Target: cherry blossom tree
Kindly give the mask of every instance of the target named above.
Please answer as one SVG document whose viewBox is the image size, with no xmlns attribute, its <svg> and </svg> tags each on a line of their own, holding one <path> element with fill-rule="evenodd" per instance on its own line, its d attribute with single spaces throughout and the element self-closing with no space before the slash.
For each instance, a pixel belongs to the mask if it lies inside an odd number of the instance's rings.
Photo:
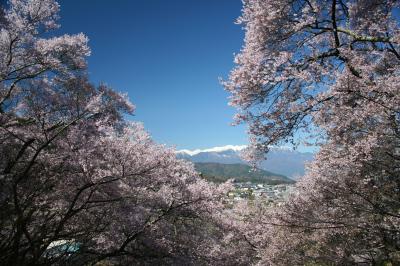
<svg viewBox="0 0 400 266">
<path fill-rule="evenodd" d="M 314 126 L 320 122 L 315 120 L 318 115 L 329 113 L 324 106 L 347 97 L 355 98 L 351 104 L 355 105 L 362 100 L 372 104 L 379 99 L 386 100 L 385 105 L 388 110 L 393 110 L 395 104 L 397 88 L 385 87 L 385 94 L 378 89 L 387 84 L 395 84 L 397 62 L 400 58 L 398 51 L 398 23 L 392 11 L 397 9 L 398 1 L 264 1 L 250 0 L 244 2 L 243 14 L 237 22 L 244 24 L 246 32 L 245 43 L 241 52 L 235 59 L 237 66 L 232 70 L 229 81 L 223 82 L 227 90 L 231 93 L 230 104 L 237 107 L 239 112 L 236 116 L 236 122 L 250 122 L 250 132 L 255 147 L 266 152 L 270 144 L 293 139 L 293 132 L 302 129 L 317 133 Z M 370 90 L 376 93 L 369 96 Z"/>
<path fill-rule="evenodd" d="M 20 1 L 16 0 L 9 3 L 10 8 L 4 11 L 1 20 L 0 43 L 0 53 L 2 59 L 0 65 L 0 78 L 1 86 L 0 103 L 1 111 L 4 112 L 10 102 L 15 98 L 13 94 L 18 92 L 18 85 L 22 82 L 36 77 L 45 74 L 51 73 L 66 76 L 71 76 L 77 70 L 83 69 L 86 64 L 85 57 L 90 54 L 90 50 L 87 45 L 88 38 L 83 34 L 73 35 L 65 35 L 60 37 L 46 38 L 41 37 L 43 33 L 58 27 L 56 20 L 59 7 L 57 3 L 51 0 L 45 1 Z"/>
<path fill-rule="evenodd" d="M 135 106 L 123 95 L 104 85 L 93 86 L 85 76 L 86 58 L 90 52 L 87 43 L 87 37 L 82 34 L 57 37 L 43 37 L 45 32 L 58 26 L 56 22 L 59 5 L 53 0 L 13 0 L 2 10 L 0 24 L 0 170 L 0 261 L 6 265 L 92 265 L 99 262 L 121 265 L 191 265 L 195 264 L 248 265 L 252 259 L 253 250 L 240 232 L 240 226 L 230 220 L 224 203 L 226 192 L 231 188 L 231 184 L 213 185 L 200 178 L 191 163 L 176 159 L 174 150 L 153 142 L 140 123 L 124 121 L 123 116 L 134 112 Z"/>
<path fill-rule="evenodd" d="M 229 80 L 224 83 L 227 90 L 231 92 L 231 104 L 238 108 L 237 122 L 247 122 L 250 126 L 250 137 L 255 153 L 248 153 L 253 160 L 269 150 L 270 145 L 277 145 L 284 141 L 295 141 L 295 133 L 301 131 L 309 137 L 308 141 L 321 146 L 314 162 L 310 164 L 308 172 L 298 184 L 296 193 L 286 205 L 267 213 L 264 218 L 266 244 L 259 248 L 263 264 L 279 265 L 317 263 L 343 265 L 362 263 L 373 264 L 386 263 L 399 264 L 399 177 L 400 113 L 399 72 L 400 68 L 399 43 L 398 1 L 343 1 L 339 0 L 321 1 L 273 1 L 249 0 L 244 2 L 243 14 L 239 19 L 246 31 L 245 42 L 241 53 L 236 56 L 236 66 L 231 73 Z"/>
</svg>

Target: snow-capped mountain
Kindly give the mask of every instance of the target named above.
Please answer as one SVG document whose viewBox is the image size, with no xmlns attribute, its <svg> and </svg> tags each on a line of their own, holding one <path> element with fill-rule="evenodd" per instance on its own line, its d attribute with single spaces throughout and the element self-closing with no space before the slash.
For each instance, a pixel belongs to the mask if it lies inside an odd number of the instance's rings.
<svg viewBox="0 0 400 266">
<path fill-rule="evenodd" d="M 267 160 L 261 162 L 260 167 L 265 170 L 281 174 L 289 177 L 293 179 L 296 179 L 304 174 L 305 162 L 313 160 L 313 154 L 311 153 L 295 151 L 286 147 L 272 147 L 267 156 Z M 207 149 L 185 150 L 180 150 L 176 152 L 178 158 L 186 159 L 193 162 L 209 162 L 230 164 L 237 163 L 245 163 L 240 157 L 240 152 L 247 147 L 244 145 L 226 145 L 228 146 L 216 147 Z"/>
<path fill-rule="evenodd" d="M 225 145 L 227 146 L 215 147 L 207 149 L 185 150 L 187 149 L 180 150 L 176 152 L 178 153 L 187 154 L 191 156 L 192 156 L 196 155 L 200 153 L 211 152 L 216 152 L 216 153 L 220 152 L 231 151 L 236 151 L 234 152 L 240 151 L 246 148 L 248 146 L 244 145 Z"/>
</svg>

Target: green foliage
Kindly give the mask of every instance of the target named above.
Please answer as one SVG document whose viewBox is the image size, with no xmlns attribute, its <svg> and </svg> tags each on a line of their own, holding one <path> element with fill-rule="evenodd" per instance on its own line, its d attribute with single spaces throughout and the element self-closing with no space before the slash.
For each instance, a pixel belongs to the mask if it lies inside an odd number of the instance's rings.
<svg viewBox="0 0 400 266">
<path fill-rule="evenodd" d="M 247 182 L 268 184 L 273 185 L 277 184 L 294 183 L 294 181 L 285 176 L 260 169 L 252 169 L 250 166 L 242 164 L 232 164 L 210 163 L 195 163 L 195 167 L 197 171 L 201 173 L 202 176 L 209 181 L 216 183 L 221 183 L 226 181 L 229 179 L 233 179 L 237 182 Z"/>
</svg>

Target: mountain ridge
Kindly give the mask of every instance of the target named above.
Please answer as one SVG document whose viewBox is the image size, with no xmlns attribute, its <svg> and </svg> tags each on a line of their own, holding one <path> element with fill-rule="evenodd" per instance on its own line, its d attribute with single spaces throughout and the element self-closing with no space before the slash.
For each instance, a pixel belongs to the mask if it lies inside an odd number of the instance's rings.
<svg viewBox="0 0 400 266">
<path fill-rule="evenodd" d="M 203 177 L 208 180 L 217 183 L 221 183 L 226 181 L 229 179 L 234 179 L 235 182 L 249 182 L 253 183 L 276 184 L 290 184 L 296 181 L 292 180 L 285 176 L 268 171 L 260 169 L 254 169 L 248 165 L 238 163 L 234 164 L 230 164 L 214 163 L 210 162 L 208 163 L 204 163 L 196 163 L 194 164 L 197 171 L 200 172 Z"/>
<path fill-rule="evenodd" d="M 285 146 L 278 147 L 274 146 L 267 155 L 267 160 L 261 161 L 259 165 L 260 169 L 283 175 L 295 180 L 305 174 L 305 164 L 313 159 L 314 153 L 295 151 L 289 147 Z M 176 152 L 176 156 L 181 159 L 185 159 L 195 163 L 202 162 L 211 162 L 227 164 L 232 164 L 236 163 L 249 164 L 239 157 L 242 150 L 246 148 L 246 145 L 228 145 L 206 149 L 186 150 L 179 150 Z"/>
</svg>

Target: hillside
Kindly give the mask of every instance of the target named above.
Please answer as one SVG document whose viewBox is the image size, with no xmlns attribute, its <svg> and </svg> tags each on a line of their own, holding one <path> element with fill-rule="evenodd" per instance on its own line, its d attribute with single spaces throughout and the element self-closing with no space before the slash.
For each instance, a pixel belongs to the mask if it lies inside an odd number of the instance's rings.
<svg viewBox="0 0 400 266">
<path fill-rule="evenodd" d="M 307 152 L 301 152 L 285 147 L 271 147 L 270 151 L 267 155 L 267 159 L 260 162 L 259 168 L 286 176 L 294 180 L 304 175 L 306 162 L 312 161 L 314 154 Z M 226 145 L 228 146 L 215 147 L 206 149 L 182 150 L 177 151 L 177 158 L 184 159 L 197 163 L 207 163 L 209 162 L 227 164 L 245 164 L 247 163 L 241 159 L 241 152 L 247 146 L 241 145 Z"/>
<path fill-rule="evenodd" d="M 290 179 L 285 176 L 260 169 L 253 170 L 250 166 L 243 164 L 236 163 L 234 164 L 210 163 L 195 163 L 195 167 L 197 171 L 201 173 L 203 177 L 210 181 L 217 183 L 225 182 L 227 180 L 232 178 L 237 182 L 246 182 L 259 183 L 272 184 L 293 183 L 294 181 Z"/>
</svg>

